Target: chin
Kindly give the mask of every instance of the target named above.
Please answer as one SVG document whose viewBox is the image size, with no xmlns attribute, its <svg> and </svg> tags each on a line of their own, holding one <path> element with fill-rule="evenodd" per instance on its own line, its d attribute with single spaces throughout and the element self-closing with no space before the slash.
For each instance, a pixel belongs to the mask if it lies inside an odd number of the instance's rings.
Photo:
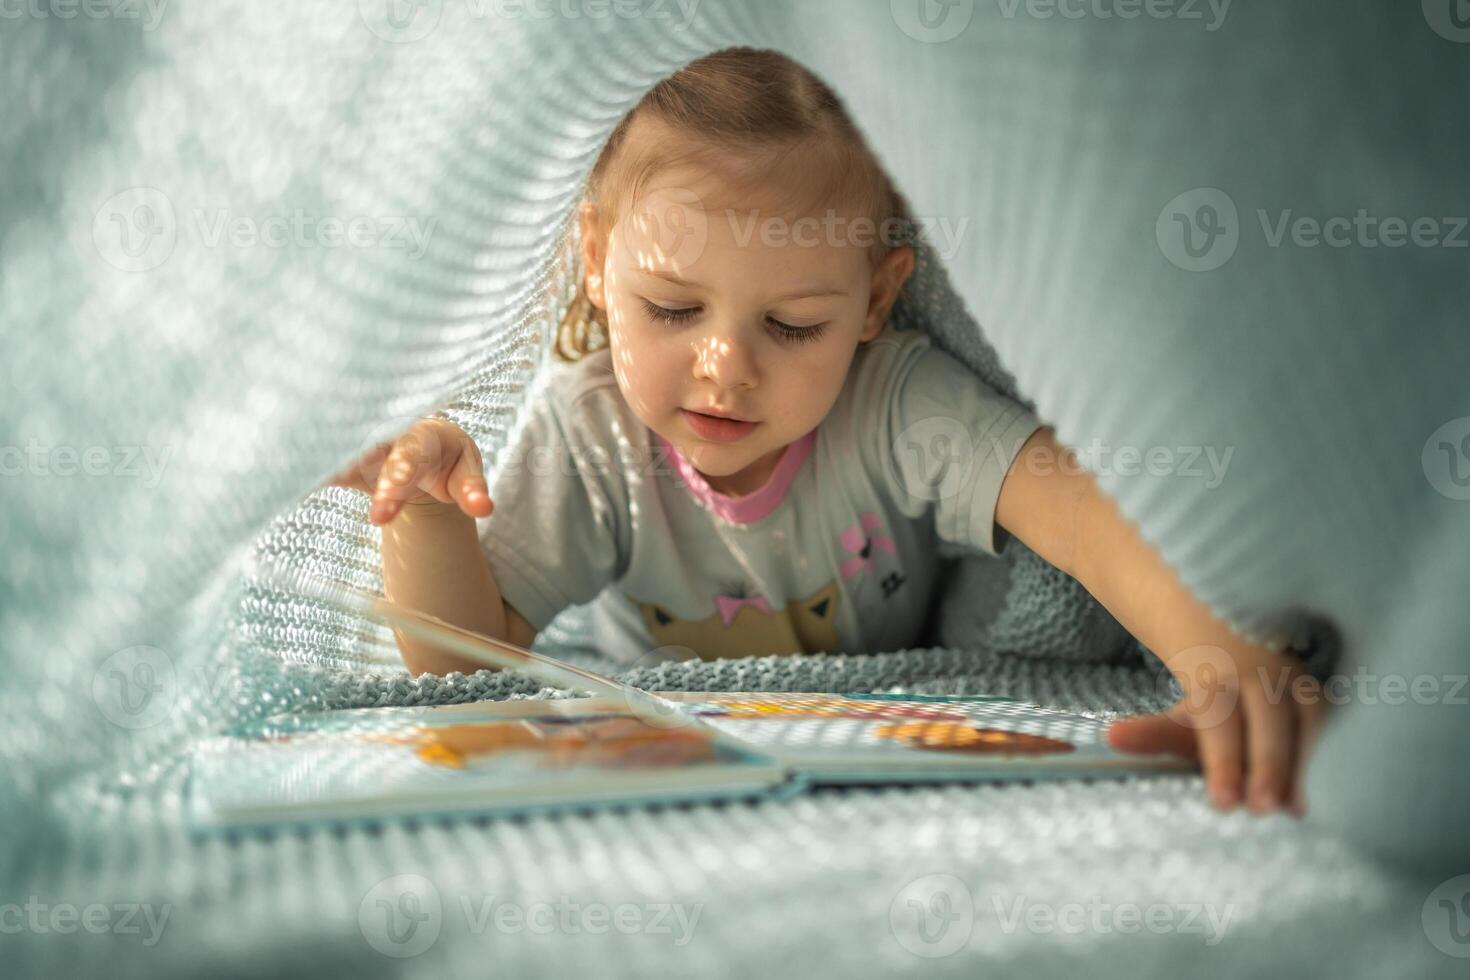
<svg viewBox="0 0 1470 980">
<path fill-rule="evenodd" d="M 720 476 L 728 476 L 739 472 L 751 464 L 759 456 L 752 454 L 743 448 L 737 449 L 724 444 L 703 441 L 697 439 L 670 440 L 690 461 L 698 464 L 701 471 L 709 475 Z"/>
</svg>

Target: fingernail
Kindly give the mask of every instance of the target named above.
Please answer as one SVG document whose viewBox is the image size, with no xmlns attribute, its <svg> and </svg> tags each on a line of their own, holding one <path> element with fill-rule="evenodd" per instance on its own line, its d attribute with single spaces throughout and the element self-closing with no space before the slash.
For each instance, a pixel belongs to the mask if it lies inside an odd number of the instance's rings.
<svg viewBox="0 0 1470 980">
<path fill-rule="evenodd" d="M 1258 788 L 1251 794 L 1250 804 L 1253 810 L 1260 811 L 1266 811 L 1274 808 L 1276 804 L 1275 796 L 1268 788 Z"/>
</svg>

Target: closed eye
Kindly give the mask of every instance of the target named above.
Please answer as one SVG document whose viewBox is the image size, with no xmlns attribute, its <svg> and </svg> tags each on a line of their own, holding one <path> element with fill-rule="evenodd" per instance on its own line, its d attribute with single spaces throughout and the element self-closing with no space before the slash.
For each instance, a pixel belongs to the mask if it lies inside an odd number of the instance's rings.
<svg viewBox="0 0 1470 980">
<path fill-rule="evenodd" d="M 803 343 L 818 340 L 827 327 L 825 323 L 815 325 L 811 327 L 798 327 L 768 316 L 765 321 L 776 330 L 783 340 L 793 343 Z M 654 320 L 667 323 L 680 323 L 693 319 L 700 311 L 698 307 L 673 309 L 664 308 L 645 299 L 641 301 L 647 314 Z"/>
</svg>

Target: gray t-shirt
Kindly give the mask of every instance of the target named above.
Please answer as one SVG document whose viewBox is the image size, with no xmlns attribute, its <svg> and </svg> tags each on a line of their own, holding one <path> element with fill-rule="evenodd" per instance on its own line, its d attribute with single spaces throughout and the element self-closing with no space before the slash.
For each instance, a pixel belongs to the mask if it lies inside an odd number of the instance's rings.
<svg viewBox="0 0 1470 980">
<path fill-rule="evenodd" d="M 857 351 L 833 410 L 814 430 L 788 446 L 764 488 L 739 498 L 716 493 L 679 452 L 643 424 L 621 396 L 607 349 L 552 369 L 517 435 L 489 470 L 493 515 L 478 522 L 485 555 L 505 600 L 540 631 L 565 607 L 594 601 L 592 622 L 598 647 L 623 662 L 688 655 L 680 646 L 708 659 L 799 652 L 878 652 L 911 647 L 921 635 L 935 589 L 939 538 L 994 555 L 1004 540 L 992 521 L 1001 484 L 1014 457 L 1041 422 L 1018 403 L 995 392 L 957 359 L 933 346 L 927 333 L 887 328 Z"/>
</svg>

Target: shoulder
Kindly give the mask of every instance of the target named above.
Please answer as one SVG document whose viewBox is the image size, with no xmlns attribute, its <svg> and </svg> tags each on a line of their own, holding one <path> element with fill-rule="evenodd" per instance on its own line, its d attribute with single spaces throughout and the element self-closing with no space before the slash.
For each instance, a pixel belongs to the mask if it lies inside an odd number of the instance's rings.
<svg viewBox="0 0 1470 980">
<path fill-rule="evenodd" d="M 868 456 L 886 438 L 893 408 L 901 399 L 910 377 L 918 365 L 949 356 L 934 346 L 927 332 L 897 329 L 886 326 L 875 338 L 857 348 L 843 387 L 829 416 L 844 436 L 858 443 L 866 462 L 874 462 Z"/>
<path fill-rule="evenodd" d="M 1029 433 L 1039 422 L 1023 405 L 999 392 L 958 358 L 936 346 L 927 332 L 886 329 L 856 353 L 843 394 L 841 416 L 868 472 L 877 480 L 897 489 L 924 484 L 935 475 L 932 453 L 979 451 L 1000 441 L 1007 447 L 1023 432 Z"/>
<path fill-rule="evenodd" d="M 927 332 L 911 330 L 897 330 L 890 326 L 886 326 L 873 340 L 858 346 L 848 371 L 843 387 L 833 408 L 833 414 L 850 416 L 855 422 L 861 422 L 863 415 L 877 406 L 889 404 L 916 361 L 928 354 L 942 354 L 933 344 Z"/>
<path fill-rule="evenodd" d="M 933 344 L 931 337 L 921 330 L 896 330 L 891 326 L 886 326 L 873 340 L 859 347 L 854 357 L 846 388 L 852 389 L 850 395 L 855 401 L 887 404 L 918 363 L 937 359 L 953 359 Z"/>
</svg>

